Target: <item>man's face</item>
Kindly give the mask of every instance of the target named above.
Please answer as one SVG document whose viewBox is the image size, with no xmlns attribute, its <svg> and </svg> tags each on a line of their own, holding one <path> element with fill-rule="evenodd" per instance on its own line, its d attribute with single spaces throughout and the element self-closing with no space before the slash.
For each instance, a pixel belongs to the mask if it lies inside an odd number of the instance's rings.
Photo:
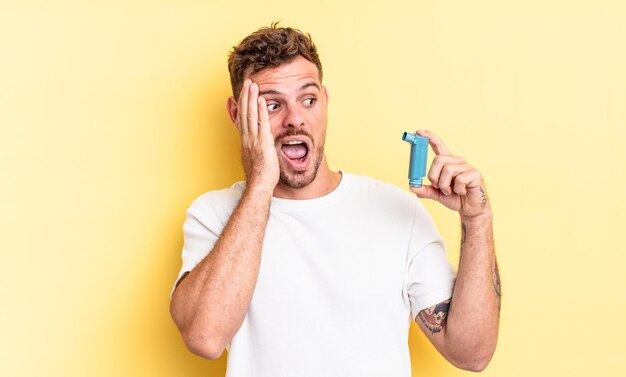
<svg viewBox="0 0 626 377">
<path fill-rule="evenodd" d="M 328 99 L 326 90 L 319 81 L 318 70 L 314 64 L 302 57 L 298 57 L 292 61 L 275 68 L 267 68 L 250 76 L 253 82 L 257 83 L 259 87 L 259 94 L 266 99 L 270 123 L 276 146 L 280 168 L 280 183 L 292 188 L 303 188 L 313 181 L 323 160 L 326 128 Z"/>
</svg>

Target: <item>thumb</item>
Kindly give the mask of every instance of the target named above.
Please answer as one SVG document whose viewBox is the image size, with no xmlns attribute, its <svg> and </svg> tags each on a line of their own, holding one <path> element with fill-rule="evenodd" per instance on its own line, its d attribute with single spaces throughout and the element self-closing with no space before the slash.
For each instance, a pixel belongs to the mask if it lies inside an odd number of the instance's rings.
<svg viewBox="0 0 626 377">
<path fill-rule="evenodd" d="M 439 191 L 430 185 L 423 185 L 425 186 L 417 187 L 410 187 L 410 190 L 414 193 L 420 198 L 432 199 L 433 200 L 438 200 L 439 196 Z"/>
</svg>

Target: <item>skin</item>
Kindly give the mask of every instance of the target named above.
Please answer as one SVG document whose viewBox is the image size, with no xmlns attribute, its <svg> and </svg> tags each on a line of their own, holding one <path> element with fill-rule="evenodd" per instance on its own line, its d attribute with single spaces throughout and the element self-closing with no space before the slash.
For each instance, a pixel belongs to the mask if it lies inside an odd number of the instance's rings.
<svg viewBox="0 0 626 377">
<path fill-rule="evenodd" d="M 277 158 L 280 172 L 278 183 L 274 182 L 276 170 L 271 170 L 272 178 L 266 188 L 272 189 L 275 197 L 291 199 L 311 199 L 327 194 L 336 188 L 341 178 L 341 174 L 330 170 L 323 151 L 327 122 L 328 95 L 327 90 L 319 80 L 317 67 L 306 59 L 299 57 L 293 61 L 276 68 L 265 69 L 250 76 L 252 82 L 249 95 L 242 92 L 241 107 L 233 97 L 228 98 L 227 107 L 231 118 L 239 130 L 242 138 L 242 158 L 247 178 L 264 175 L 263 164 L 258 163 L 258 156 L 262 156 L 275 167 L 274 154 Z M 297 132 L 306 133 L 297 138 L 306 142 L 309 148 L 308 157 L 311 161 L 305 170 L 297 171 L 291 168 L 286 158 L 279 148 L 285 135 L 289 135 Z M 263 119 L 267 113 L 267 122 L 258 126 L 269 131 L 274 138 L 274 150 L 270 151 L 270 135 L 266 134 L 267 149 L 260 153 L 245 146 L 257 137 L 257 131 L 249 125 L 256 125 L 256 119 Z M 240 127 L 237 120 L 241 110 L 252 119 L 247 123 L 249 130 Z M 247 165 L 260 167 L 260 172 L 249 172 Z M 247 108 L 243 106 L 246 96 L 250 96 L 251 107 Z M 303 187 L 293 187 L 302 180 L 308 183 Z M 255 102 L 256 97 L 264 104 L 257 107 Z M 316 159 L 319 165 L 315 173 Z M 258 115 L 253 113 L 259 109 Z"/>
<path fill-rule="evenodd" d="M 327 122 L 328 92 L 320 82 L 316 65 L 299 56 L 291 62 L 247 76 L 238 100 L 231 96 L 227 102 L 228 112 L 240 135 L 243 165 L 247 183 L 242 197 L 210 254 L 179 283 L 171 302 L 171 313 L 189 350 L 210 360 L 218 358 L 244 321 L 257 280 L 262 247 L 272 196 L 296 200 L 316 198 L 328 194 L 338 186 L 342 174 L 330 170 L 323 151 Z M 497 272 L 491 232 L 491 211 L 480 174 L 460 157 L 451 155 L 441 140 L 430 131 L 417 131 L 420 135 L 428 137 L 436 156 L 429 173 L 432 186 L 412 189 L 418 197 L 436 200 L 460 214 L 464 231 L 459 269 L 452 299 L 421 311 L 416 318 L 417 323 L 441 354 L 455 365 L 468 370 L 481 370 L 487 365 L 495 349 L 499 314 L 499 282 L 497 296 L 494 289 Z M 308 148 L 306 162 L 293 165 L 280 149 L 283 142 L 296 139 L 305 142 Z"/>
</svg>

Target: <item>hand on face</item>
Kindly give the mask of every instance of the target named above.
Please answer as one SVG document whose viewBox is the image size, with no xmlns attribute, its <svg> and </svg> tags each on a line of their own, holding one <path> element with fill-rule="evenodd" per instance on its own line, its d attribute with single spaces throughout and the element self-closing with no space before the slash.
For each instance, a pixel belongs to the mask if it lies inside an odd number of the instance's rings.
<svg viewBox="0 0 626 377">
<path fill-rule="evenodd" d="M 438 136 L 427 130 L 419 130 L 415 132 L 421 136 L 429 138 L 429 143 L 436 155 L 429 171 L 428 177 L 432 185 L 410 188 L 418 197 L 436 200 L 451 209 L 459 212 L 463 218 L 474 218 L 484 214 L 489 214 L 491 210 L 481 174 L 478 170 L 469 165 L 463 157 L 451 155 L 444 143 Z"/>
<path fill-rule="evenodd" d="M 271 131 L 267 106 L 265 99 L 259 95 L 259 87 L 249 79 L 245 79 L 238 103 L 237 117 L 235 123 L 240 135 L 242 146 L 242 161 L 248 186 L 257 185 L 272 192 L 279 180 L 279 165 L 273 136 Z"/>
</svg>

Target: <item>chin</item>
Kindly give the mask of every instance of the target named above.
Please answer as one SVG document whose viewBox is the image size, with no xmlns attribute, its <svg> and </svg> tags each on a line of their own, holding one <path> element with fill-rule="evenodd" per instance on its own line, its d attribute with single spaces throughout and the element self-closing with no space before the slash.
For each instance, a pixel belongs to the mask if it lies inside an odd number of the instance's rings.
<svg viewBox="0 0 626 377">
<path fill-rule="evenodd" d="M 320 153 L 318 158 L 315 159 L 313 164 L 309 166 L 306 170 L 300 171 L 294 171 L 287 168 L 288 167 L 281 166 L 280 173 L 280 182 L 286 186 L 295 189 L 299 189 L 303 188 L 307 186 L 313 182 L 317 176 L 318 170 L 321 164 L 322 158 L 320 157 L 324 154 Z"/>
<path fill-rule="evenodd" d="M 316 171 L 311 173 L 305 171 L 301 172 L 287 172 L 281 171 L 280 178 L 280 182 L 286 186 L 295 189 L 300 189 L 305 187 L 309 185 L 315 179 L 316 175 Z"/>
</svg>

